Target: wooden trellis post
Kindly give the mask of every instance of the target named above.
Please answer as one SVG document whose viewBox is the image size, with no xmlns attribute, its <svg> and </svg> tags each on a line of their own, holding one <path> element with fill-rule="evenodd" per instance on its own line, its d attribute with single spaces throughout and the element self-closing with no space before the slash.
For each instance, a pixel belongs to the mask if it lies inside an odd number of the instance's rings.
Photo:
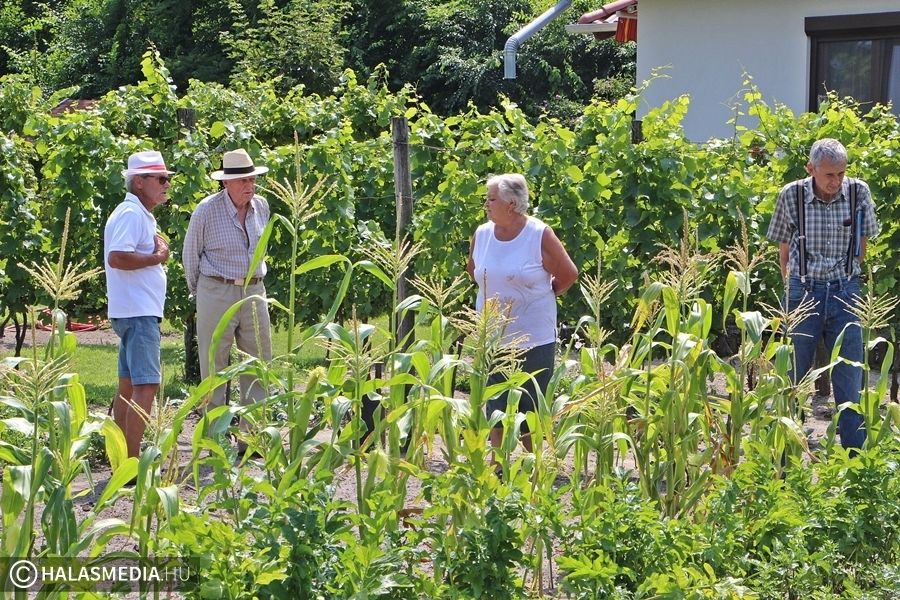
<svg viewBox="0 0 900 600">
<path fill-rule="evenodd" d="M 392 117 L 392 129 L 396 215 L 396 241 L 398 249 L 407 236 L 411 237 L 410 226 L 412 221 L 413 207 L 412 187 L 409 156 L 409 131 L 407 119 L 403 117 Z M 398 302 L 403 302 L 410 294 L 410 286 L 409 282 L 413 275 L 413 270 L 411 266 L 396 281 Z M 398 340 L 402 339 L 412 331 L 414 324 L 413 315 L 408 312 L 404 318 L 398 321 L 396 335 Z"/>
<path fill-rule="evenodd" d="M 195 307 L 191 307 L 185 318 L 184 341 L 185 352 L 184 367 L 185 383 L 200 383 L 200 369 Z M 196 110 L 188 108 L 178 108 L 177 115 L 179 126 L 192 132 L 196 127 Z"/>
</svg>

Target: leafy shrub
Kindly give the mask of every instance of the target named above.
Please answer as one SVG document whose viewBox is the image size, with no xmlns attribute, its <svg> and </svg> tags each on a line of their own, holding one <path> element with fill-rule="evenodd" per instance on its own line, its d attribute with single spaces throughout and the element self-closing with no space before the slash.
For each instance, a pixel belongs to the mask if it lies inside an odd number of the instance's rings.
<svg viewBox="0 0 900 600">
<path fill-rule="evenodd" d="M 581 598 L 633 598 L 671 594 L 681 597 L 751 597 L 764 599 L 837 598 L 891 598 L 899 585 L 895 565 L 900 547 L 897 538 L 896 443 L 864 452 L 860 459 L 849 459 L 843 452 L 810 467 L 797 463 L 788 468 L 787 477 L 780 479 L 774 466 L 755 459 L 744 460 L 729 478 L 721 478 L 693 513 L 674 520 L 660 517 L 657 506 L 645 499 L 634 484 L 617 478 L 598 483 L 573 495 L 573 519 L 562 536 L 563 556 L 557 561 L 563 571 L 562 590 Z"/>
<path fill-rule="evenodd" d="M 573 513 L 578 517 L 568 525 L 562 538 L 564 555 L 558 561 L 563 572 L 562 589 L 579 597 L 604 598 L 628 598 L 641 589 L 645 589 L 644 582 L 653 580 L 654 574 L 667 574 L 684 564 L 693 551 L 692 531 L 689 524 L 660 518 L 659 508 L 651 501 L 645 499 L 636 485 L 626 479 L 613 479 L 600 484 L 596 484 L 574 496 Z"/>
<path fill-rule="evenodd" d="M 161 548 L 171 554 L 188 557 L 197 561 L 200 579 L 205 585 L 193 592 L 203 598 L 283 598 L 314 599 L 323 597 L 341 567 L 340 555 L 346 549 L 348 524 L 341 504 L 331 500 L 329 491 L 324 484 L 300 480 L 282 493 L 249 477 L 247 473 L 233 474 L 242 480 L 237 497 L 209 503 L 201 513 L 180 512 L 161 533 Z M 219 509 L 239 515 L 236 523 L 213 516 Z"/>
</svg>

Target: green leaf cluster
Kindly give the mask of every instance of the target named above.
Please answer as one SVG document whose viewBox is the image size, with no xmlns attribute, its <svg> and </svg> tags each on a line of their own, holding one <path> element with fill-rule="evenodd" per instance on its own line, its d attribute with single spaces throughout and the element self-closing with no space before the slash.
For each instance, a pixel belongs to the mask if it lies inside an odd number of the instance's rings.
<svg viewBox="0 0 900 600">
<path fill-rule="evenodd" d="M 566 521 L 563 556 L 558 560 L 563 572 L 563 590 L 585 598 L 852 598 L 864 597 L 887 598 L 900 591 L 900 582 L 893 567 L 900 552 L 896 468 L 889 447 L 857 461 L 834 455 L 829 461 L 804 467 L 797 463 L 780 479 L 768 462 L 751 459 L 743 462 L 730 477 L 718 479 L 690 518 L 660 519 L 658 506 L 644 498 L 633 483 L 613 477 L 574 496 L 573 519 Z"/>
</svg>

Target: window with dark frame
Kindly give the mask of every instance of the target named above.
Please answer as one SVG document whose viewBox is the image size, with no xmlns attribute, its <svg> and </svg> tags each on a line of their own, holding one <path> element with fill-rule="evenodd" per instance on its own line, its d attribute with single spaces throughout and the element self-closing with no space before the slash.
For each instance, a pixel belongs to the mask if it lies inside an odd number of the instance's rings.
<svg viewBox="0 0 900 600">
<path fill-rule="evenodd" d="M 892 103 L 892 112 L 900 117 L 900 12 L 877 13 L 805 18 L 805 29 L 811 43 L 811 59 L 809 95 L 809 109 L 815 111 L 828 92 L 833 91 L 842 97 L 850 96 L 867 108 L 876 103 Z"/>
</svg>

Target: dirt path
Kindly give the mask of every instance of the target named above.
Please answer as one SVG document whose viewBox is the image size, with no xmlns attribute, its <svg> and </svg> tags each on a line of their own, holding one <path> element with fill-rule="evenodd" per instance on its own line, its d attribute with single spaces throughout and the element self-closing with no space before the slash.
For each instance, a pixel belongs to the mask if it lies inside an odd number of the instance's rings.
<svg viewBox="0 0 900 600">
<path fill-rule="evenodd" d="M 118 337 L 112 329 L 108 322 L 103 322 L 99 328 L 74 332 L 79 346 L 90 345 L 118 345 Z M 0 337 L 0 352 L 13 352 L 15 348 L 15 327 L 7 324 Z M 46 344 L 51 333 L 45 329 L 36 329 L 35 338 L 39 346 Z M 181 341 L 181 335 L 172 333 L 162 336 L 165 341 Z M 30 329 L 27 333 L 23 349 L 31 346 L 32 335 Z"/>
</svg>

